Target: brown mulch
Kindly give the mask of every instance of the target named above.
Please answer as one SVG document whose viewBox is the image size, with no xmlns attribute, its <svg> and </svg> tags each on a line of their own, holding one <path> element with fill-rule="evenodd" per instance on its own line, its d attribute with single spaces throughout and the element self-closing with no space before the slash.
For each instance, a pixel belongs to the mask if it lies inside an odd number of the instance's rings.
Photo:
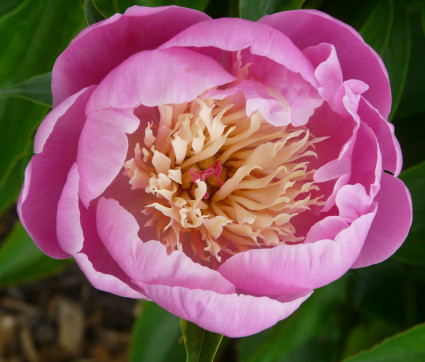
<svg viewBox="0 0 425 362">
<path fill-rule="evenodd" d="M 137 307 L 137 301 L 98 291 L 91 286 L 77 266 L 73 263 L 59 274 L 41 281 L 27 284 L 0 289 L 0 362 L 41 361 L 106 361 L 127 361 L 133 323 Z"/>
<path fill-rule="evenodd" d="M 127 361 L 131 338 L 131 332 L 137 311 L 137 301 L 102 292 L 92 287 L 76 264 L 71 264 L 58 274 L 40 281 L 4 288 L 0 288 L 0 362 L 52 362 Z M 17 220 L 16 206 L 13 205 L 0 216 L 0 247 Z"/>
</svg>

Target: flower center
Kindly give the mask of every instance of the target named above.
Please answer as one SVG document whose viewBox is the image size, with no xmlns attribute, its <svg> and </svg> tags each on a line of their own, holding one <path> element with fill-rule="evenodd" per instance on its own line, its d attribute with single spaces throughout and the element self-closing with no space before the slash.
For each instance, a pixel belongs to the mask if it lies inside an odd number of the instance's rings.
<svg viewBox="0 0 425 362">
<path fill-rule="evenodd" d="M 187 104 L 159 106 L 160 120 L 154 124 L 149 122 L 144 132 L 144 139 L 135 145 L 133 158 L 125 162 L 124 167 L 132 189 L 144 188 L 148 200 L 141 212 L 151 217 L 145 226 L 155 228 L 158 239 L 171 251 L 179 249 L 209 263 L 212 256 L 219 262 L 223 257 L 253 248 L 275 246 L 284 243 L 302 242 L 303 238 L 295 235 L 296 231 L 290 219 L 310 209 L 314 205 L 321 205 L 319 188 L 313 181 L 314 170 L 309 169 L 309 159 L 317 157 L 314 144 L 322 140 L 313 137 L 305 126 L 299 127 L 288 126 L 276 127 L 266 122 L 258 111 L 248 117 L 244 108 L 234 99 L 234 104 L 228 104 L 228 100 L 198 99 Z"/>
<path fill-rule="evenodd" d="M 214 164 L 205 170 L 200 171 L 194 167 L 189 170 L 189 172 L 192 177 L 193 181 L 202 180 L 200 181 L 206 182 L 209 178 L 209 183 L 206 185 L 212 186 L 214 191 L 221 187 L 225 182 L 221 179 L 222 167 L 221 161 L 217 160 Z M 204 199 L 208 199 L 210 194 L 211 193 L 207 192 L 203 197 Z"/>
</svg>

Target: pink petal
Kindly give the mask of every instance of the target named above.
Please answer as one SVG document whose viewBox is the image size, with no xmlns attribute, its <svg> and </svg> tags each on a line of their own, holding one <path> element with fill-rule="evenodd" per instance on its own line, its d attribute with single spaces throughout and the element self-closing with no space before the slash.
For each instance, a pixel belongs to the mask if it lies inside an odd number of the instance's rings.
<svg viewBox="0 0 425 362">
<path fill-rule="evenodd" d="M 352 162 L 351 175 L 349 183 L 354 184 L 358 183 L 362 184 L 370 196 L 374 197 L 379 190 L 382 171 L 382 157 L 378 145 L 376 137 L 372 130 L 364 123 L 361 123 L 357 136 L 352 155 Z"/>
<path fill-rule="evenodd" d="M 333 99 L 333 103 L 330 104 L 331 108 L 337 110 L 339 113 L 330 114 L 328 113 L 318 119 L 313 116 L 311 122 L 312 132 L 315 132 L 323 127 L 327 129 L 328 133 L 321 132 L 321 136 L 329 137 L 329 143 L 334 146 L 334 143 L 341 145 L 338 157 L 322 165 L 317 171 L 314 176 L 315 182 L 324 182 L 338 178 L 351 172 L 352 164 L 352 153 L 357 137 L 360 120 L 356 112 L 360 98 L 359 92 L 361 92 L 363 83 L 355 81 L 346 81 L 337 89 Z M 330 124 L 336 123 L 333 130 L 326 124 Z M 318 154 L 320 159 L 324 159 L 323 152 Z M 331 122 L 324 117 L 332 118 Z M 320 149 L 321 145 L 319 142 L 318 146 Z M 345 144 L 340 142 L 345 140 Z M 329 209 L 327 205 L 324 209 Z M 316 133 L 312 133 L 317 137 Z"/>
<path fill-rule="evenodd" d="M 34 153 L 41 153 L 46 142 L 53 130 L 57 122 L 68 110 L 76 101 L 79 102 L 86 101 L 94 89 L 96 87 L 92 86 L 92 87 L 85 88 L 74 94 L 52 109 L 50 113 L 48 114 L 40 125 L 37 131 L 34 142 Z M 79 100 L 81 101 L 77 101 L 81 95 L 85 97 Z"/>
<path fill-rule="evenodd" d="M 42 251 L 53 258 L 68 258 L 69 254 L 62 250 L 58 242 L 56 234 L 56 224 L 57 204 L 67 179 L 67 175 L 77 156 L 77 146 L 81 131 L 85 122 L 85 115 L 84 110 L 86 102 L 93 89 L 89 88 L 72 97 L 72 104 L 68 99 L 64 103 L 68 108 L 60 106 L 60 111 L 54 112 L 54 116 L 48 117 L 46 125 L 42 124 L 36 144 L 36 151 L 42 151 L 34 156 L 26 169 L 25 180 L 18 205 L 18 211 L 22 222 L 30 236 Z"/>
<path fill-rule="evenodd" d="M 317 83 L 313 73 L 314 70 L 310 62 L 288 37 L 272 28 L 262 24 L 241 19 L 231 18 L 221 18 L 196 24 L 180 33 L 159 48 L 182 47 L 197 47 L 202 52 L 207 51 L 211 47 L 223 50 L 216 53 L 216 59 L 219 60 L 223 58 L 225 52 L 230 51 L 236 51 L 248 48 L 251 54 L 262 56 L 272 60 L 286 68 L 293 73 L 298 73 L 308 82 L 315 86 Z M 210 51 L 208 54 L 212 55 Z"/>
<path fill-rule="evenodd" d="M 149 240 L 158 238 L 154 227 L 143 227 L 151 218 L 151 215 L 144 215 L 141 211 L 144 206 L 152 202 L 152 199 L 148 200 L 144 189 L 131 189 L 128 176 L 120 172 L 101 196 L 108 199 L 113 199 L 119 202 L 119 204 L 135 218 L 139 226 L 139 238 L 142 240 Z"/>
<path fill-rule="evenodd" d="M 310 296 L 310 292 L 289 302 L 281 302 L 275 299 L 239 294 L 220 294 L 212 291 L 199 289 L 191 290 L 186 288 L 161 285 L 145 285 L 145 290 L 149 298 L 165 309 L 182 318 L 195 323 L 201 327 L 213 332 L 223 334 L 229 337 L 242 337 L 259 332 L 273 325 L 277 322 L 287 317 L 297 309 L 301 303 Z"/>
<path fill-rule="evenodd" d="M 179 48 L 159 50 L 146 51 L 135 54 L 116 67 L 98 86 L 92 96 L 87 108 L 88 112 L 112 107 L 117 108 L 134 108 L 142 104 L 146 106 L 156 106 L 162 104 L 183 103 L 194 99 L 208 89 L 233 81 L 235 78 L 228 73 L 214 60 L 205 56 L 187 49 Z"/>
<path fill-rule="evenodd" d="M 315 68 L 314 74 L 320 85 L 319 92 L 324 99 L 331 105 L 333 105 L 333 100 L 336 92 L 343 82 L 343 77 L 341 67 L 336 52 L 335 47 L 330 44 L 322 43 L 315 46 L 311 46 L 303 50 L 303 52 L 310 60 Z"/>
<path fill-rule="evenodd" d="M 156 240 L 142 242 L 138 236 L 139 225 L 130 213 L 125 210 L 116 200 L 101 198 L 98 203 L 97 212 L 97 228 L 101 239 L 109 253 L 131 279 L 135 283 L 140 282 L 150 284 L 158 284 L 172 286 L 180 286 L 192 289 L 202 289 L 214 291 L 220 293 L 234 293 L 234 286 L 226 280 L 217 272 L 194 262 L 182 252 L 174 251 L 167 256 L 166 247 Z"/>
<path fill-rule="evenodd" d="M 234 86 L 230 86 L 224 90 L 214 90 L 204 95 L 207 97 L 212 97 L 216 99 L 223 99 L 232 95 L 236 95 L 239 91 L 243 94 L 246 100 L 246 115 L 251 116 L 255 111 L 259 111 L 264 118 L 270 123 L 276 126 L 281 126 L 291 124 L 291 110 L 288 105 L 279 103 L 279 101 L 270 94 L 265 86 L 259 82 L 251 80 L 246 80 Z"/>
<path fill-rule="evenodd" d="M 80 177 L 78 171 L 77 163 L 74 163 L 70 170 L 61 195 L 58 202 L 57 211 L 57 236 L 59 244 L 63 250 L 71 255 L 74 255 L 82 249 L 84 240 L 83 230 L 82 229 L 80 219 L 79 198 L 78 194 Z"/>
<path fill-rule="evenodd" d="M 311 243 L 305 243 L 293 245 L 283 245 L 268 249 L 258 249 L 236 254 L 223 263 L 218 270 L 223 276 L 234 284 L 238 290 L 259 295 L 292 295 L 314 289 L 327 284 L 339 278 L 350 268 L 357 258 L 365 240 L 376 211 L 372 211 L 368 214 L 362 216 L 356 220 L 347 228 L 339 232 L 334 239 L 324 239 Z M 333 222 L 329 222 L 330 226 L 334 226 Z"/>
<path fill-rule="evenodd" d="M 128 9 L 124 15 L 118 14 L 104 21 L 95 24 L 83 30 L 72 42 L 56 61 L 53 71 L 52 89 L 55 107 L 65 98 L 85 87 L 97 84 L 113 69 L 130 56 L 142 50 L 154 49 L 184 29 L 198 22 L 210 19 L 206 14 L 190 9 L 178 7 L 164 7 L 152 8 L 135 6 Z"/>
<path fill-rule="evenodd" d="M 73 256 L 93 286 L 101 290 L 107 291 L 115 294 L 127 297 L 146 299 L 145 295 L 140 292 L 140 288 L 134 285 L 109 255 L 99 239 L 96 229 L 95 210 L 93 206 L 89 211 L 80 205 L 78 197 L 79 179 L 78 170 L 75 162 L 68 175 L 68 178 L 58 204 L 57 225 L 57 233 L 60 246 L 67 252 Z"/>
<path fill-rule="evenodd" d="M 299 73 L 294 73 L 273 61 L 261 56 L 248 55 L 241 58 L 247 63 L 253 63 L 249 68 L 249 76 L 263 83 L 269 90 L 272 95 L 276 96 L 277 100 L 283 102 L 286 106 L 290 114 L 291 123 L 295 126 L 305 125 L 318 107 L 323 103 L 323 99 L 314 87 L 302 78 Z"/>
<path fill-rule="evenodd" d="M 84 253 L 77 253 L 74 257 L 79 267 L 84 273 L 91 284 L 97 289 L 124 297 L 139 299 L 145 299 L 149 300 L 138 287 L 131 287 L 117 277 L 116 269 L 110 268 L 107 272 L 98 270 L 92 258 Z"/>
<path fill-rule="evenodd" d="M 349 226 L 341 217 L 337 216 L 329 216 L 315 223 L 308 232 L 305 239 L 304 243 L 312 243 L 321 240 L 329 239 L 334 240 L 338 233 L 345 229 Z"/>
<path fill-rule="evenodd" d="M 360 184 L 353 185 L 346 185 L 342 187 L 339 191 L 336 196 L 336 204 L 338 208 L 339 212 L 339 216 L 346 221 L 350 223 L 367 213 L 368 213 L 372 204 L 373 200 L 366 192 L 365 188 Z"/>
<path fill-rule="evenodd" d="M 89 280 L 95 287 L 101 290 L 128 297 L 146 299 L 144 292 L 130 280 L 129 276 L 125 273 L 110 255 L 99 236 L 96 226 L 96 214 L 97 202 L 93 202 L 87 210 L 80 202 L 81 225 L 84 235 L 84 246 L 79 253 L 73 255 L 78 264 Z"/>
<path fill-rule="evenodd" d="M 79 141 L 77 162 L 80 175 L 80 197 L 84 205 L 87 207 L 89 202 L 100 195 L 111 183 L 120 171 L 126 159 L 128 147 L 128 141 L 126 133 L 133 133 L 137 128 L 139 124 L 139 120 L 133 113 L 133 109 L 107 109 L 89 113 Z"/>
<path fill-rule="evenodd" d="M 365 98 L 376 108 L 377 108 L 384 118 L 388 117 L 391 107 L 391 95 L 388 76 L 384 65 L 381 59 L 373 49 L 367 45 L 358 33 L 350 26 L 324 13 L 314 10 L 298 10 L 277 13 L 272 15 L 266 16 L 258 21 L 269 25 L 281 31 L 293 41 L 295 45 L 302 49 L 322 43 L 327 43 L 331 44 L 335 47 L 344 77 L 344 80 L 353 79 L 357 79 L 366 83 L 370 88 L 365 94 Z"/>
<path fill-rule="evenodd" d="M 360 119 L 368 125 L 374 132 L 377 138 L 382 156 L 383 169 L 391 172 L 396 176 L 398 176 L 402 167 L 402 158 L 400 146 L 394 134 L 394 126 L 382 117 L 379 113 L 369 102 L 362 98 L 359 104 L 358 112 Z"/>
<path fill-rule="evenodd" d="M 325 102 L 320 108 L 316 110 L 314 114 L 309 120 L 308 127 L 314 137 L 320 138 L 325 137 L 321 142 L 315 144 L 315 149 L 318 156 L 317 160 L 313 160 L 309 163 L 313 169 L 318 169 L 325 164 L 335 159 L 339 158 L 341 151 L 346 154 L 346 150 L 353 141 L 353 136 L 356 134 L 359 122 L 351 118 L 346 118 L 332 111 L 328 103 Z M 325 179 L 333 179 L 333 177 L 323 175 Z"/>
<path fill-rule="evenodd" d="M 333 109 L 338 113 L 345 116 L 356 118 L 358 117 L 357 113 L 358 107 L 362 93 L 366 92 L 368 88 L 368 85 L 361 81 L 352 79 L 344 82 L 336 91 L 332 105 Z"/>
<path fill-rule="evenodd" d="M 353 266 L 355 268 L 365 267 L 374 264 L 382 262 L 394 253 L 401 245 L 407 236 L 412 222 L 412 204 L 410 194 L 408 190 L 402 181 L 384 172 L 381 179 L 381 188 L 375 199 L 378 204 L 378 209 L 365 243 L 359 256 Z"/>
<path fill-rule="evenodd" d="M 349 174 L 351 170 L 351 161 L 349 157 L 341 157 L 340 159 L 336 159 L 331 161 L 327 163 L 317 170 L 314 176 L 314 180 L 317 182 L 324 182 L 338 178 L 345 174 Z"/>
</svg>

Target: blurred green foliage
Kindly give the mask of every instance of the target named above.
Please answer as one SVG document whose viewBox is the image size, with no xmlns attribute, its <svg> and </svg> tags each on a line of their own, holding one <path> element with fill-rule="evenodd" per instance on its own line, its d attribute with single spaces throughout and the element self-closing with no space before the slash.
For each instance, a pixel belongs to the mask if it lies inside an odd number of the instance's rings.
<svg viewBox="0 0 425 362">
<path fill-rule="evenodd" d="M 32 155 L 32 140 L 37 126 L 47 113 L 51 102 L 50 85 L 50 73 L 55 60 L 71 40 L 88 22 L 92 23 L 118 12 L 124 12 L 127 7 L 134 5 L 156 6 L 173 4 L 190 7 L 206 12 L 213 17 L 238 16 L 251 20 L 256 20 L 267 14 L 288 9 L 311 8 L 322 10 L 354 27 L 383 58 L 389 74 L 393 96 L 392 120 L 396 126 L 396 133 L 403 150 L 406 170 L 401 175 L 412 193 L 415 219 L 408 239 L 394 257 L 379 265 L 359 270 L 352 270 L 339 280 L 318 290 L 292 316 L 273 327 L 256 335 L 240 339 L 225 338 L 217 359 L 248 362 L 295 361 L 337 361 L 345 358 L 349 361 L 424 361 L 425 321 L 425 296 L 420 293 L 425 287 L 425 245 L 424 234 L 425 198 L 422 190 L 425 183 L 425 148 L 422 143 L 425 132 L 425 74 L 423 67 L 425 56 L 425 2 L 421 0 L 362 0 L 349 2 L 337 0 L 271 0 L 267 1 L 247 0 L 178 0 L 96 0 L 96 8 L 93 0 L 8 0 L 0 2 L 0 176 L 0 214 L 16 202 L 23 179 L 25 167 Z M 142 302 L 140 316 L 135 322 L 131 355 L 131 361 L 185 361 L 185 354 L 178 318 L 161 309 L 153 303 Z M 68 262 L 51 260 L 37 249 L 18 221 L 0 246 L 0 287 L 25 282 L 46 276 L 61 269 Z M 193 326 L 185 324 L 185 333 L 191 333 Z M 211 347 L 207 337 L 204 347 L 192 347 L 201 349 Z"/>
</svg>

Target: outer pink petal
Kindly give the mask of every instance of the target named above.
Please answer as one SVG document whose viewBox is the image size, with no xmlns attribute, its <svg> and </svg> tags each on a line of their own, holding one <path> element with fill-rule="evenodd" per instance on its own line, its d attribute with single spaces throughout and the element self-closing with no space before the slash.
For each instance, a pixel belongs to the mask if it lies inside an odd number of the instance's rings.
<svg viewBox="0 0 425 362">
<path fill-rule="evenodd" d="M 84 246 L 82 250 L 74 256 L 80 267 L 90 281 L 96 288 L 116 294 L 136 298 L 145 298 L 145 293 L 131 281 L 129 277 L 114 260 L 106 249 L 96 229 L 96 204 L 91 205 L 90 209 L 86 209 L 80 202 L 81 224 L 84 234 Z"/>
<path fill-rule="evenodd" d="M 381 188 L 375 199 L 378 204 L 378 210 L 366 240 L 359 257 L 353 265 L 354 268 L 364 267 L 381 262 L 393 254 L 401 245 L 406 238 L 412 222 L 412 204 L 410 194 L 408 190 L 402 181 L 384 172 L 381 179 Z"/>
<path fill-rule="evenodd" d="M 311 292 L 288 302 L 281 302 L 275 299 L 239 294 L 221 294 L 206 290 L 192 290 L 180 287 L 172 287 L 160 285 L 145 285 L 147 296 L 165 309 L 182 318 L 193 322 L 203 328 L 213 332 L 223 334 L 229 337 L 242 337 L 259 332 L 273 325 L 280 320 L 284 319 L 296 310 L 302 302 L 308 298 Z"/>
<path fill-rule="evenodd" d="M 117 175 L 125 162 L 128 148 L 128 141 L 126 133 L 133 133 L 137 128 L 139 124 L 139 120 L 133 113 L 133 109 L 108 109 L 89 113 L 79 141 L 77 162 L 80 175 L 80 197 L 84 205 L 88 208 L 88 203 L 93 199 L 97 197 L 107 188 Z"/>
<path fill-rule="evenodd" d="M 133 216 L 121 206 L 116 200 L 101 198 L 98 203 L 97 212 L 97 229 L 104 245 L 114 259 L 131 279 L 135 282 L 173 286 L 180 286 L 192 289 L 202 289 L 214 291 L 220 293 L 233 293 L 235 289 L 233 285 L 222 277 L 218 272 L 195 263 L 182 252 L 176 250 L 167 256 L 166 247 L 156 240 L 142 242 L 138 236 L 139 226 Z"/>
<path fill-rule="evenodd" d="M 85 88 L 67 98 L 61 103 L 59 105 L 52 109 L 50 113 L 48 114 L 40 125 L 37 131 L 34 142 L 34 153 L 41 153 L 46 142 L 53 130 L 57 122 L 68 110 L 76 101 L 81 103 L 81 94 L 86 100 L 95 88 L 93 85 L 92 87 Z"/>
<path fill-rule="evenodd" d="M 77 156 L 77 146 L 81 131 L 85 122 L 84 108 L 87 100 L 91 93 L 92 89 L 87 89 L 72 97 L 73 102 L 65 101 L 68 108 L 64 109 L 60 106 L 61 110 L 47 120 L 47 125 L 42 125 L 37 144 L 37 150 L 42 152 L 35 155 L 28 166 L 25 175 L 25 179 L 18 205 L 18 210 L 21 220 L 27 231 L 39 248 L 48 255 L 55 258 L 66 258 L 70 256 L 59 246 L 56 234 L 56 222 L 57 204 L 63 188 L 67 179 L 68 172 L 75 161 Z"/>
<path fill-rule="evenodd" d="M 350 268 L 357 258 L 360 252 L 375 214 L 375 210 L 362 216 L 356 220 L 347 228 L 339 232 L 334 240 L 326 239 L 320 240 L 313 243 L 305 243 L 293 245 L 283 245 L 268 249 L 250 250 L 246 252 L 236 254 L 223 263 L 218 270 L 223 276 L 234 284 L 238 290 L 259 295 L 292 295 L 314 289 L 327 284 L 339 278 Z"/>
<path fill-rule="evenodd" d="M 84 253 L 77 253 L 74 257 L 79 267 L 84 273 L 91 284 L 96 288 L 100 290 L 118 295 L 124 297 L 139 299 L 148 299 L 139 288 L 130 286 L 118 278 L 111 269 L 111 273 L 98 271 L 92 259 Z"/>
<path fill-rule="evenodd" d="M 236 51 L 248 48 L 252 54 L 266 57 L 283 66 L 293 73 L 298 73 L 307 81 L 316 87 L 317 83 L 313 73 L 314 70 L 310 62 L 307 58 L 293 43 L 288 37 L 272 28 L 263 24 L 252 22 L 246 20 L 233 18 L 222 18 L 196 24 L 180 33 L 159 48 L 182 47 L 189 47 L 204 48 L 199 51 L 205 51 L 211 56 L 207 49 L 212 47 L 226 51 Z M 219 61 L 223 56 L 219 51 L 216 56 Z"/>
<path fill-rule="evenodd" d="M 148 51 L 141 52 L 134 55 L 115 68 L 99 85 L 90 100 L 87 111 L 90 112 L 94 110 L 105 109 L 110 107 L 123 108 L 136 107 L 140 105 L 151 106 L 173 103 L 183 103 L 194 99 L 206 90 L 236 80 L 213 59 L 187 49 L 179 48 Z"/>
<path fill-rule="evenodd" d="M 331 44 L 335 47 L 345 80 L 352 79 L 358 79 L 364 81 L 370 88 L 365 94 L 365 98 L 376 108 L 380 111 L 384 118 L 388 117 L 391 107 L 391 95 L 388 76 L 384 65 L 381 59 L 371 47 L 367 45 L 361 37 L 353 28 L 326 14 L 315 10 L 298 10 L 278 13 L 264 17 L 258 21 L 269 25 L 281 31 L 291 39 L 296 45 L 302 49 L 322 43 L 327 43 Z"/>
<path fill-rule="evenodd" d="M 154 49 L 184 29 L 196 23 L 210 19 L 206 14 L 190 9 L 178 7 L 165 7 L 151 8 L 134 6 L 128 9 L 124 15 L 118 14 L 102 22 L 97 23 L 85 29 L 76 37 L 65 51 L 60 55 L 55 64 L 53 71 L 52 89 L 55 107 L 65 98 L 87 86 L 97 84 L 115 67 L 131 55 L 142 50 Z"/>
<path fill-rule="evenodd" d="M 57 233 L 60 246 L 75 258 L 80 267 L 95 288 L 126 297 L 137 298 L 147 298 L 140 291 L 140 287 L 136 287 L 108 254 L 100 241 L 95 228 L 95 213 L 94 209 L 88 210 L 81 205 L 78 198 L 79 180 L 78 168 L 75 162 L 68 175 L 68 178 L 58 203 L 57 222 Z"/>
</svg>

